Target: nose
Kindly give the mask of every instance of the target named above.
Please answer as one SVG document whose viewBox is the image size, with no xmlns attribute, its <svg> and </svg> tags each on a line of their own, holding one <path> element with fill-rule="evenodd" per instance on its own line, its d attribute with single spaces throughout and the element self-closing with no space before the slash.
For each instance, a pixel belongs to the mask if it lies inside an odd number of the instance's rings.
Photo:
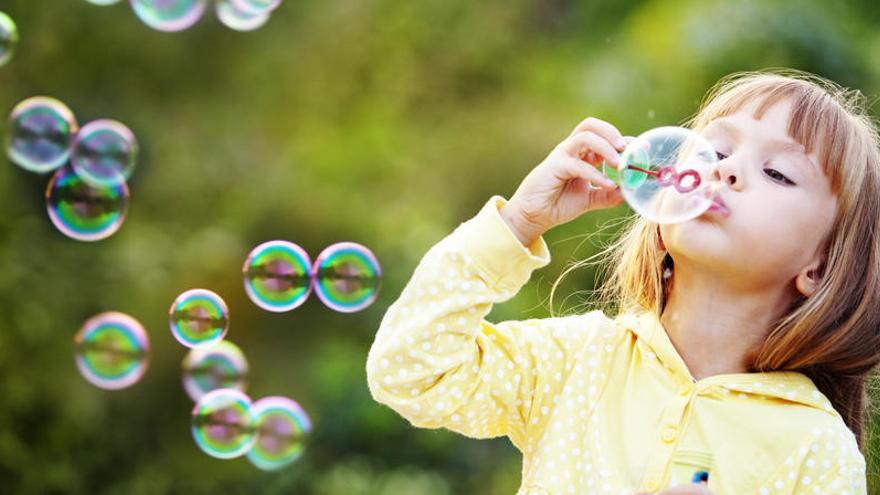
<svg viewBox="0 0 880 495">
<path fill-rule="evenodd" d="M 732 189 L 739 190 L 742 186 L 742 180 L 740 172 L 734 161 L 728 156 L 718 162 L 713 172 L 713 178 L 716 180 L 722 181 Z"/>
</svg>

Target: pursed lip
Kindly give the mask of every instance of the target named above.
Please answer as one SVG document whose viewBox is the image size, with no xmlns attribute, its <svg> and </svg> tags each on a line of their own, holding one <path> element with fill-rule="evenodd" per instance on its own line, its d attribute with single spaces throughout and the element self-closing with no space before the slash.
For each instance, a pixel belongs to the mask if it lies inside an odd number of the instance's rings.
<svg viewBox="0 0 880 495">
<path fill-rule="evenodd" d="M 730 215 L 731 212 L 724 202 L 720 195 L 716 195 L 713 199 L 712 203 L 707 211 L 717 212 L 721 213 L 725 217 Z"/>
</svg>

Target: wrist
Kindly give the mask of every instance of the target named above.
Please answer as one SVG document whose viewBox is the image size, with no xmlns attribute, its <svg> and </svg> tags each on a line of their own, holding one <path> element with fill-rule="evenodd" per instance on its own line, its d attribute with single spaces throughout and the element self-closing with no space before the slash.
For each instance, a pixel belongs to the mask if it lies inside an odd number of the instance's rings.
<svg viewBox="0 0 880 495">
<path fill-rule="evenodd" d="M 521 209 L 511 202 L 509 202 L 502 206 L 499 213 L 507 226 L 519 241 L 526 247 L 530 246 L 543 234 L 544 230 L 527 220 Z"/>
</svg>

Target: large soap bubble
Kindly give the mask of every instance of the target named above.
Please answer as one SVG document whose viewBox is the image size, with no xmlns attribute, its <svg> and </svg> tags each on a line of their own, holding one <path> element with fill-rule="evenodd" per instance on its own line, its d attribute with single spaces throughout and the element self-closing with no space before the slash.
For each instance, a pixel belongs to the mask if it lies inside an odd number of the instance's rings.
<svg viewBox="0 0 880 495">
<path fill-rule="evenodd" d="M 341 312 L 354 312 L 362 310 L 374 302 L 377 297 L 381 278 L 381 268 L 375 255 L 365 246 L 351 242 L 340 242 L 331 245 L 324 249 L 315 260 L 312 274 L 315 291 L 319 298 L 328 308 Z"/>
<path fill-rule="evenodd" d="M 68 167 L 63 167 L 55 172 L 48 185 L 45 195 L 47 211 L 50 219 L 57 229 L 70 238 L 81 241 L 97 241 L 108 237 L 116 232 L 124 221 L 129 201 L 129 190 L 125 181 L 112 186 L 93 186 L 85 182 Z"/>
<path fill-rule="evenodd" d="M 220 22 L 231 29 L 242 32 L 256 30 L 262 26 L 269 20 L 270 16 L 269 11 L 256 13 L 242 10 L 229 0 L 219 0 L 216 4 L 216 14 Z"/>
<path fill-rule="evenodd" d="M 253 249 L 246 259 L 243 266 L 244 284 L 247 295 L 258 306 L 269 311 L 278 312 L 290 311 L 305 302 L 311 291 L 311 275 L 312 263 L 307 253 L 299 246 L 288 241 L 277 240 L 260 244 Z"/>
<path fill-rule="evenodd" d="M 222 388 L 245 391 L 248 368 L 248 363 L 243 353 L 239 347 L 230 341 L 224 340 L 212 346 L 192 348 L 183 361 L 183 386 L 190 398 L 197 401 L 207 393 Z"/>
<path fill-rule="evenodd" d="M 248 460 L 257 467 L 265 471 L 277 470 L 297 460 L 303 453 L 306 441 L 312 429 L 312 424 L 310 418 L 297 402 L 285 397 L 274 396 L 260 399 L 252 405 L 251 410 L 255 420 L 256 437 L 255 442 L 247 454 Z"/>
<path fill-rule="evenodd" d="M 709 209 L 721 183 L 715 178 L 717 155 L 712 145 L 697 133 L 681 127 L 668 126 L 649 130 L 639 136 L 627 146 L 623 152 L 617 169 L 607 165 L 603 165 L 603 173 L 620 185 L 623 197 L 635 211 L 649 220 L 659 223 L 678 223 L 698 217 Z"/>
<path fill-rule="evenodd" d="M 129 0 L 133 10 L 142 22 L 148 26 L 159 31 L 172 32 L 185 30 L 195 24 L 202 16 L 206 8 L 207 0 Z"/>
<path fill-rule="evenodd" d="M 206 453 L 216 458 L 229 459 L 243 455 L 250 449 L 255 440 L 255 419 L 251 410 L 251 399 L 242 392 L 232 389 L 219 389 L 208 393 L 199 400 L 192 411 L 192 434 L 197 445 Z"/>
<path fill-rule="evenodd" d="M 104 312 L 88 319 L 74 337 L 76 352 L 76 364 L 82 376 L 93 385 L 103 389 L 116 390 L 128 387 L 139 381 L 147 369 L 149 346 L 149 340 L 146 332 L 140 323 L 129 315 L 117 312 Z"/>
<path fill-rule="evenodd" d="M 18 31 L 14 21 L 6 14 L 0 11 L 0 66 L 4 65 L 10 61 L 14 54 L 15 48 L 18 42 Z"/>
<path fill-rule="evenodd" d="M 44 173 L 54 170 L 64 165 L 69 158 L 71 142 L 78 128 L 74 114 L 64 103 L 54 98 L 38 96 L 29 98 L 18 103 L 11 111 L 8 122 L 8 132 L 6 142 L 7 153 L 10 159 L 22 168 L 31 172 Z"/>
<path fill-rule="evenodd" d="M 138 145 L 134 135 L 128 127 L 117 121 L 109 119 L 100 119 L 86 124 L 80 129 L 73 143 L 70 159 L 74 170 L 84 181 L 97 186 L 112 186 L 128 180 L 136 164 L 138 149 Z"/>
</svg>

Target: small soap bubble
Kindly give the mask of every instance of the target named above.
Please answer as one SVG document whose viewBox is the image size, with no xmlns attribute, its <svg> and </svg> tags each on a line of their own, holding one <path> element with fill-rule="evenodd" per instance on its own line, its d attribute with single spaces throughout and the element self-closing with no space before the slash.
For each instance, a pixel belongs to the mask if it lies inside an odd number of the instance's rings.
<svg viewBox="0 0 880 495">
<path fill-rule="evenodd" d="M 68 159 L 72 140 L 78 128 L 73 112 L 61 101 L 48 97 L 31 97 L 16 105 L 10 114 L 8 123 L 7 152 L 10 159 L 24 169 L 32 172 L 45 173 L 61 167 Z"/>
<path fill-rule="evenodd" d="M 233 30 L 245 32 L 255 30 L 263 26 L 269 20 L 270 16 L 269 12 L 256 13 L 252 13 L 241 10 L 228 0 L 219 0 L 216 4 L 216 14 L 221 23 Z"/>
<path fill-rule="evenodd" d="M 667 126 L 649 130 L 628 144 L 621 156 L 619 170 L 603 163 L 603 173 L 621 186 L 622 196 L 635 211 L 649 220 L 659 223 L 675 223 L 694 219 L 709 210 L 720 183 L 712 177 L 717 167 L 717 155 L 712 145 L 699 134 L 682 127 Z"/>
<path fill-rule="evenodd" d="M 173 32 L 185 30 L 195 24 L 202 16 L 205 11 L 207 0 L 129 0 L 133 10 L 143 23 L 156 30 L 167 32 Z"/>
<path fill-rule="evenodd" d="M 311 273 L 312 265 L 309 255 L 299 246 L 288 241 L 276 240 L 263 243 L 253 249 L 244 262 L 243 269 L 245 291 L 253 303 L 266 310 L 276 312 L 290 311 L 305 302 L 311 291 Z"/>
<path fill-rule="evenodd" d="M 381 276 L 381 268 L 375 255 L 366 247 L 352 242 L 340 242 L 329 246 L 322 251 L 315 261 L 312 273 L 316 293 L 322 302 L 331 309 L 341 312 L 355 312 L 365 308 L 374 302 L 378 294 Z"/>
<path fill-rule="evenodd" d="M 220 296 L 211 291 L 203 289 L 191 289 L 179 295 L 172 304 L 169 313 L 169 322 L 172 335 L 183 345 L 190 348 L 211 346 L 219 342 L 225 335 L 229 326 L 229 313 L 226 304 Z"/>
<path fill-rule="evenodd" d="M 142 325 L 129 315 L 117 312 L 104 312 L 89 318 L 78 331 L 74 338 L 76 353 L 75 361 L 81 375 L 90 383 L 102 389 L 116 390 L 128 387 L 139 381 L 146 371 L 148 364 L 149 342 L 147 334 Z"/>
<path fill-rule="evenodd" d="M 254 419 L 251 409 L 251 399 L 242 392 L 232 389 L 218 389 L 205 394 L 196 404 L 192 412 L 192 434 L 197 445 L 207 454 L 220 459 L 228 459 L 240 456 L 249 450 L 255 441 L 254 428 Z"/>
<path fill-rule="evenodd" d="M 306 440 L 312 429 L 312 424 L 309 417 L 297 402 L 285 397 L 272 396 L 263 398 L 257 401 L 252 405 L 251 410 L 255 420 L 256 437 L 255 442 L 247 454 L 248 460 L 259 469 L 270 471 L 279 469 L 296 461 L 302 454 L 305 448 Z"/>
<path fill-rule="evenodd" d="M 0 67 L 9 62 L 13 56 L 18 42 L 18 31 L 15 22 L 6 14 L 0 11 Z"/>
<path fill-rule="evenodd" d="M 202 347 L 191 349 L 183 361 L 183 387 L 192 400 L 197 401 L 207 393 L 219 389 L 233 389 L 245 392 L 248 369 L 248 363 L 243 353 L 238 346 L 227 340 L 223 340 L 209 347 Z"/>
<path fill-rule="evenodd" d="M 49 181 L 45 195 L 47 209 L 50 220 L 60 232 L 73 239 L 81 241 L 97 241 L 108 237 L 116 232 L 124 221 L 129 201 L 129 192 L 127 184 L 123 182 L 116 185 L 95 187 L 86 183 L 67 166 L 58 170 Z"/>
<path fill-rule="evenodd" d="M 276 9 L 280 5 L 282 0 L 223 0 L 228 2 L 240 12 L 253 15 L 266 14 Z"/>
<path fill-rule="evenodd" d="M 136 164 L 138 145 L 134 135 L 130 129 L 118 121 L 107 119 L 102 119 L 87 123 L 78 132 L 73 142 L 71 154 L 71 164 L 75 172 L 84 180 L 90 184 L 98 186 L 114 185 L 129 179 Z"/>
</svg>

